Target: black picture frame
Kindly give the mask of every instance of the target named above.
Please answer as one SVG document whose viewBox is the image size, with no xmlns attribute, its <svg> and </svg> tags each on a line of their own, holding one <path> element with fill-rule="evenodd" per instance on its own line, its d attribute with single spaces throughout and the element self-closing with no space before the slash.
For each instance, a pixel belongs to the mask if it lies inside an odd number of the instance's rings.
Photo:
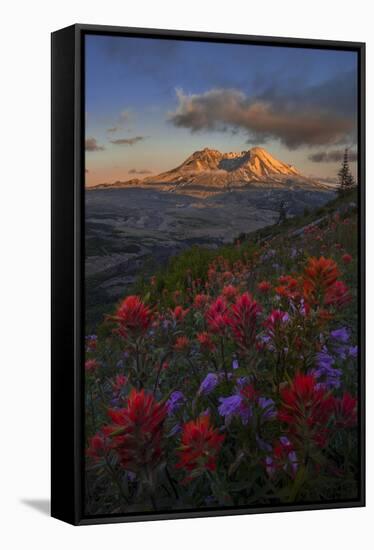
<svg viewBox="0 0 374 550">
<path fill-rule="evenodd" d="M 76 24 L 52 33 L 52 312 L 52 387 L 51 511 L 51 516 L 74 525 L 199 517 L 354 507 L 365 506 L 365 43 L 252 36 L 228 34 Z M 194 510 L 87 517 L 83 514 L 82 497 L 84 490 L 83 459 L 83 369 L 84 255 L 84 66 L 83 44 L 85 35 L 96 34 L 170 39 L 281 46 L 355 51 L 358 55 L 358 174 L 360 182 L 359 195 L 359 270 L 359 317 L 360 321 L 359 382 L 359 429 L 360 475 L 359 499 L 352 501 L 286 505 Z"/>
</svg>

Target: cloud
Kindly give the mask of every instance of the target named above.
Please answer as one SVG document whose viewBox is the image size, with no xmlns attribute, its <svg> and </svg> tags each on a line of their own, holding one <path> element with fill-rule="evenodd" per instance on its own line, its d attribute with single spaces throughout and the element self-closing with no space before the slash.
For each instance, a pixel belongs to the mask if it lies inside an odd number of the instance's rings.
<svg viewBox="0 0 374 550">
<path fill-rule="evenodd" d="M 113 144 L 118 145 L 133 145 L 145 139 L 145 137 L 143 136 L 135 136 L 137 137 L 127 138 L 122 138 L 109 141 Z"/>
<path fill-rule="evenodd" d="M 152 172 L 152 171 L 145 169 L 138 170 L 136 169 L 132 169 L 127 172 L 130 174 L 137 174 L 142 175 L 151 174 Z"/>
<path fill-rule="evenodd" d="M 342 162 L 344 154 L 344 149 L 336 149 L 334 150 L 317 152 L 312 154 L 307 158 L 313 162 L 319 163 L 326 162 L 335 162 L 333 163 Z M 348 151 L 348 160 L 351 162 L 357 162 L 357 151 Z"/>
<path fill-rule="evenodd" d="M 91 137 L 85 140 L 85 150 L 88 152 L 100 151 L 104 150 L 104 147 L 98 144 L 96 139 Z"/>
<path fill-rule="evenodd" d="M 352 140 L 355 130 L 355 115 L 354 90 L 342 93 L 336 88 L 338 82 L 334 81 L 334 87 L 331 83 L 294 92 L 280 93 L 274 86 L 256 96 L 249 96 L 237 89 L 223 88 L 214 88 L 200 94 L 186 94 L 180 89 L 176 90 L 178 105 L 174 112 L 169 113 L 168 120 L 177 127 L 188 129 L 192 132 L 205 131 L 241 131 L 245 133 L 248 143 L 259 144 L 274 139 L 278 140 L 291 150 L 304 146 L 332 145 Z"/>
<path fill-rule="evenodd" d="M 106 132 L 112 134 L 110 133 L 115 133 L 117 132 L 119 128 L 116 126 L 114 127 L 108 128 L 107 127 Z"/>
</svg>

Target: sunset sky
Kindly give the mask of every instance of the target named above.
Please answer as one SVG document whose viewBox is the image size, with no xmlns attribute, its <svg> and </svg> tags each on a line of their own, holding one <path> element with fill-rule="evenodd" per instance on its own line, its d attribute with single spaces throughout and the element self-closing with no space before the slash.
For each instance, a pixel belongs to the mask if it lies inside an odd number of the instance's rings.
<svg viewBox="0 0 374 550">
<path fill-rule="evenodd" d="M 176 167 L 195 151 L 207 147 L 226 152 L 247 150 L 256 145 L 264 147 L 274 156 L 285 162 L 293 164 L 305 175 L 323 178 L 334 177 L 339 168 L 341 155 L 345 147 L 351 147 L 353 161 L 357 138 L 357 56 L 355 52 L 167 40 L 87 35 L 86 40 L 86 184 L 91 185 L 136 177 L 141 178 Z M 351 162 L 352 172 L 356 172 L 356 162 Z"/>
</svg>

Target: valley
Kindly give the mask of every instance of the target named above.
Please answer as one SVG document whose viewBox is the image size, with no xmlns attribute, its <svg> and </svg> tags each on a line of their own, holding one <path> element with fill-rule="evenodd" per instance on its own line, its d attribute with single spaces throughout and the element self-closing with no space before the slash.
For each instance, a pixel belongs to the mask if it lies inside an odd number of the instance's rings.
<svg viewBox="0 0 374 550">
<path fill-rule="evenodd" d="M 250 186 L 201 196 L 161 191 L 151 187 L 146 189 L 135 188 L 92 190 L 86 194 L 86 259 L 85 266 L 86 288 L 86 315 L 87 327 L 93 329 L 101 319 L 104 311 L 108 312 L 120 297 L 128 293 L 139 275 L 150 276 L 172 256 L 189 247 L 196 245 L 213 248 L 232 241 L 241 233 L 246 233 L 276 223 L 279 217 L 279 212 L 282 202 L 288 218 L 321 206 L 334 197 L 334 192 L 320 188 L 286 188 L 269 184 L 265 187 Z"/>
</svg>

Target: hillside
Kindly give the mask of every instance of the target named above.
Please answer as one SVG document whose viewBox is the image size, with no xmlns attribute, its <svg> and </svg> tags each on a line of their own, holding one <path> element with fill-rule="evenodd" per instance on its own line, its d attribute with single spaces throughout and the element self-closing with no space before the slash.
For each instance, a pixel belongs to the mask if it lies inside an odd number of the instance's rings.
<svg viewBox="0 0 374 550">
<path fill-rule="evenodd" d="M 358 366 L 357 209 L 352 193 L 310 214 L 239 237 L 235 242 L 215 250 L 193 247 L 174 257 L 169 264 L 124 294 L 115 307 L 108 307 L 100 329 L 86 338 L 86 388 L 87 480 L 96 483 L 96 494 L 87 496 L 87 504 L 94 513 L 103 513 L 120 505 L 128 512 L 138 512 L 146 500 L 147 510 L 184 509 L 192 503 L 197 506 L 237 506 L 260 499 L 261 504 L 294 503 L 312 501 L 320 494 L 330 501 L 356 499 L 359 464 L 357 450 Z M 139 424 L 147 422 L 146 437 L 131 438 L 131 454 L 120 453 L 123 447 L 112 445 L 109 466 L 104 447 L 125 433 L 120 424 L 121 419 L 136 419 L 135 430 L 142 435 Z M 155 448 L 151 482 L 139 474 L 141 462 L 152 444 Z M 151 441 L 148 418 L 160 420 L 160 427 Z M 198 455 L 190 453 L 189 441 L 198 442 Z M 201 441 L 213 441 L 214 445 L 201 447 Z M 117 484 L 120 475 L 126 482 Z"/>
<path fill-rule="evenodd" d="M 207 278 L 210 263 L 221 257 L 225 258 L 231 265 L 236 261 L 241 261 L 250 254 L 260 255 L 263 250 L 275 249 L 281 252 L 286 266 L 294 266 L 294 251 L 308 243 L 309 254 L 328 254 L 335 258 L 345 250 L 357 257 L 357 237 L 341 227 L 334 226 L 333 220 L 344 217 L 357 224 L 357 204 L 356 189 L 346 195 L 337 197 L 321 207 L 289 219 L 279 224 L 273 224 L 249 233 L 243 233 L 236 238 L 232 244 L 225 245 L 215 250 L 204 248 L 194 247 L 171 259 L 167 267 L 161 268 L 154 278 L 155 284 L 149 285 L 146 279 L 140 278 L 134 288 L 136 292 L 153 295 L 160 291 L 159 299 L 163 300 L 167 289 L 166 296 L 171 297 L 175 290 L 183 292 L 187 289 L 190 283 L 185 276 L 187 270 L 192 278 L 198 278 L 203 281 Z M 257 279 L 276 279 L 281 266 L 267 262 L 262 265 L 257 262 L 256 277 L 252 283 L 253 287 Z M 327 242 L 321 243 L 320 238 L 313 242 L 317 234 L 321 232 L 327 236 Z M 328 235 L 325 230 L 330 227 L 334 227 L 334 232 Z"/>
</svg>

